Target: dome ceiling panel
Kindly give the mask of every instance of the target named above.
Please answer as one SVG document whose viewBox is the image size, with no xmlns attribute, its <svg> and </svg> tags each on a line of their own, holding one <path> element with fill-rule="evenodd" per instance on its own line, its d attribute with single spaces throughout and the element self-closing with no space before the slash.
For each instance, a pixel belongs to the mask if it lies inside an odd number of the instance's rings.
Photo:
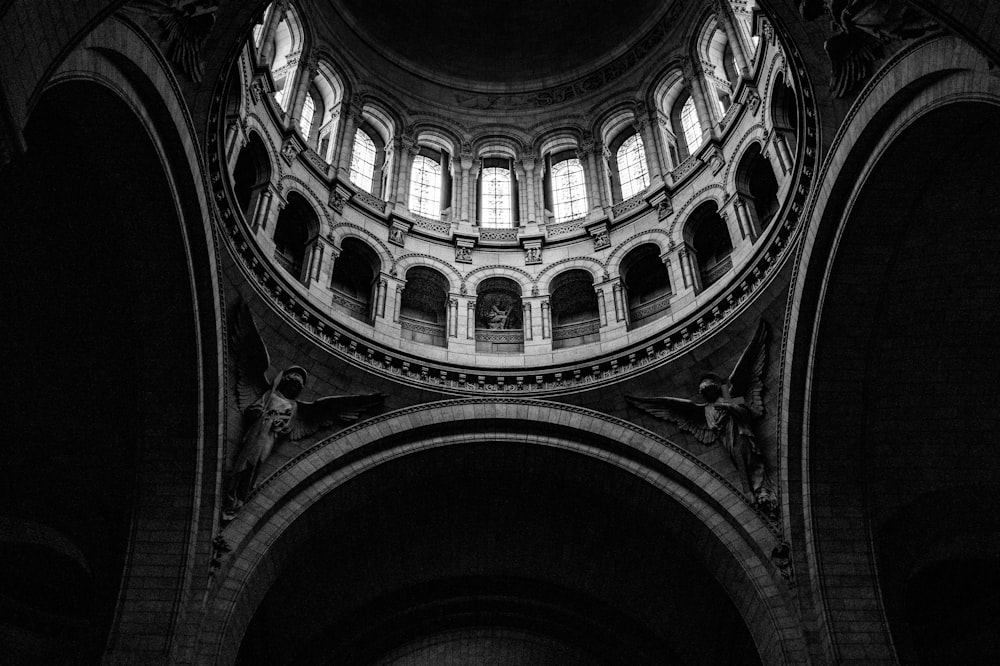
<svg viewBox="0 0 1000 666">
<path fill-rule="evenodd" d="M 393 0 L 327 0 L 360 37 L 392 61 L 418 75 L 442 83 L 470 89 L 526 90 L 563 81 L 597 69 L 626 51 L 655 25 L 673 3 L 660 0 L 632 0 L 625 12 L 621 6 L 601 0 L 512 0 L 503 4 L 478 0 L 439 0 L 433 3 L 404 3 Z"/>
</svg>

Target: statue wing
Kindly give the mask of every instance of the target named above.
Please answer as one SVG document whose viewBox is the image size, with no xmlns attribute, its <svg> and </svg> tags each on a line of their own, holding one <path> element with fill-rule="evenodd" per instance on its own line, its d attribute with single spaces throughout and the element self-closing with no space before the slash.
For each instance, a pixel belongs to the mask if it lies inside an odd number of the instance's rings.
<svg viewBox="0 0 1000 666">
<path fill-rule="evenodd" d="M 769 331 L 765 322 L 761 320 L 752 340 L 744 351 L 732 372 L 729 379 L 732 397 L 743 397 L 747 406 L 754 416 L 761 417 L 764 413 L 763 397 L 764 389 L 764 376 L 766 371 L 767 357 L 767 345 L 769 338 Z"/>
<path fill-rule="evenodd" d="M 239 409 L 244 410 L 270 388 L 266 373 L 270 364 L 268 352 L 260 335 L 251 312 L 245 302 L 241 301 L 237 306 L 230 328 L 230 340 L 235 363 L 236 387 Z"/>
<path fill-rule="evenodd" d="M 850 30 L 833 35 L 825 42 L 824 47 L 828 54 L 832 66 L 830 90 L 837 97 L 842 97 L 852 91 L 871 76 L 873 64 L 881 53 L 881 42 L 876 38 L 862 31 Z"/>
<path fill-rule="evenodd" d="M 627 400 L 636 407 L 658 418 L 675 423 L 683 430 L 691 434 L 701 443 L 710 444 L 715 442 L 718 433 L 707 425 L 705 418 L 704 405 L 687 399 L 672 397 L 658 397 L 644 398 L 632 396 L 626 396 Z"/>
<path fill-rule="evenodd" d="M 289 438 L 293 440 L 298 440 L 306 437 L 322 429 L 335 425 L 338 421 L 345 422 L 358 420 L 363 412 L 381 405 L 384 399 L 384 395 L 379 393 L 338 396 L 330 396 L 319 399 L 313 402 L 298 401 L 296 417 L 293 422 Z"/>
</svg>

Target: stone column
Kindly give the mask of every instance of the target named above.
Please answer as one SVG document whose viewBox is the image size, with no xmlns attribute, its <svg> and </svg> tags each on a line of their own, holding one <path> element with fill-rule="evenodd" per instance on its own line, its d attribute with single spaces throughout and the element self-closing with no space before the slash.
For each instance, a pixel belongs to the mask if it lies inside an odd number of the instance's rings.
<svg viewBox="0 0 1000 666">
<path fill-rule="evenodd" d="M 523 164 L 523 160 L 517 160 L 514 164 L 514 172 L 516 177 L 519 206 L 518 211 L 522 226 L 526 224 L 529 220 L 528 212 L 529 206 L 527 199 L 527 185 L 526 181 L 527 175 Z"/>
<path fill-rule="evenodd" d="M 734 204 L 734 208 L 738 229 L 743 239 L 748 239 L 751 243 L 755 241 L 759 235 L 759 229 L 755 219 L 755 215 L 750 209 L 750 203 L 743 196 L 737 195 Z"/>
<path fill-rule="evenodd" d="M 476 330 L 475 315 L 476 301 L 473 297 L 467 300 L 466 315 L 466 340 L 475 341 L 475 328 Z"/>
<path fill-rule="evenodd" d="M 639 134 L 642 141 L 649 171 L 649 182 L 652 184 L 662 181 L 662 169 L 658 149 L 654 135 L 652 126 L 648 119 L 644 117 L 638 117 L 633 121 L 633 125 Z"/>
<path fill-rule="evenodd" d="M 608 325 L 608 320 L 603 288 L 599 287 L 595 287 L 595 291 L 597 298 L 599 317 L 599 327 L 605 327 Z"/>
<path fill-rule="evenodd" d="M 596 146 L 595 142 L 592 140 L 584 143 L 576 154 L 584 167 L 587 184 L 587 190 L 589 202 L 589 206 L 592 213 L 603 214 L 600 179 L 596 162 L 598 158 L 595 154 Z"/>
<path fill-rule="evenodd" d="M 462 219 L 467 221 L 471 224 L 478 224 L 476 217 L 476 185 L 482 162 L 477 159 L 471 160 L 470 166 L 467 172 L 464 168 L 464 157 L 463 162 L 464 186 L 463 191 L 464 195 L 463 208 L 464 213 Z"/>
<path fill-rule="evenodd" d="M 447 329 L 446 333 L 448 338 L 457 338 L 459 330 L 459 302 L 455 295 L 450 295 L 446 303 L 447 313 Z"/>
<path fill-rule="evenodd" d="M 773 131 L 774 135 L 772 140 L 779 163 L 783 174 L 789 173 L 793 164 L 793 159 L 783 130 L 775 128 Z"/>
<path fill-rule="evenodd" d="M 296 71 L 296 79 L 294 83 L 293 93 L 286 118 L 286 127 L 298 128 L 309 87 L 318 73 L 318 61 L 315 54 L 311 53 L 304 57 Z"/>
<path fill-rule="evenodd" d="M 717 22 L 726 34 L 727 40 L 734 57 L 737 71 L 741 78 L 750 78 L 749 62 L 744 49 L 744 44 L 737 31 L 731 6 L 727 0 L 716 0 L 714 8 Z"/>
<path fill-rule="evenodd" d="M 339 150 L 337 161 L 337 174 L 343 180 L 349 180 L 351 161 L 356 130 L 362 121 L 362 106 L 356 101 L 347 106 L 344 114 L 344 124 L 340 135 Z"/>
<path fill-rule="evenodd" d="M 612 286 L 613 302 L 615 314 L 615 323 L 623 322 L 627 320 L 627 307 L 626 296 L 620 280 L 616 280 Z"/>
<path fill-rule="evenodd" d="M 252 222 L 252 229 L 254 233 L 266 230 L 267 222 L 273 197 L 273 192 L 270 185 L 266 185 L 258 196 Z"/>
<path fill-rule="evenodd" d="M 536 176 L 535 174 L 536 158 L 533 152 L 529 151 L 524 151 L 521 162 L 525 172 L 526 190 L 525 214 L 522 218 L 522 224 L 527 224 L 531 222 L 539 223 L 544 222 L 544 214 L 538 204 Z"/>
<path fill-rule="evenodd" d="M 549 299 L 546 300 L 542 301 L 540 306 L 541 314 L 541 320 L 542 338 L 547 339 L 551 337 L 551 311 Z"/>
<path fill-rule="evenodd" d="M 694 102 L 699 122 L 702 132 L 703 142 L 711 138 L 714 132 L 714 119 L 707 101 L 704 85 L 704 75 L 699 65 L 689 58 L 685 58 L 682 65 L 682 73 Z"/>
<path fill-rule="evenodd" d="M 264 25 L 261 38 L 261 45 L 258 60 L 259 65 L 265 67 L 270 68 L 274 54 L 274 38 L 278 27 L 282 20 L 284 20 L 287 12 L 288 0 L 275 0 L 273 8 Z"/>
<path fill-rule="evenodd" d="M 403 136 L 400 140 L 397 150 L 397 158 L 398 163 L 395 190 L 397 207 L 408 208 L 410 184 L 413 160 L 419 153 L 420 147 L 412 136 Z"/>
<path fill-rule="evenodd" d="M 525 301 L 522 305 L 522 327 L 524 332 L 525 340 L 529 342 L 533 340 L 532 312 L 531 301 Z"/>
</svg>

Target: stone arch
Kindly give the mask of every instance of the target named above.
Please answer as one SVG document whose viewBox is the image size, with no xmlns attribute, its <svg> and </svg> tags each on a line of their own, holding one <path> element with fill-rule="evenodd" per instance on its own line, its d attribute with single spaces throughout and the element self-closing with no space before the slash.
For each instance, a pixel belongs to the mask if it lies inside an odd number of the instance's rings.
<svg viewBox="0 0 1000 666">
<path fill-rule="evenodd" d="M 581 269 L 591 273 L 595 284 L 603 282 L 605 278 L 604 265 L 599 260 L 589 257 L 580 257 L 571 259 L 561 260 L 547 265 L 539 274 L 536 279 L 536 284 L 540 293 L 545 294 L 549 293 L 549 286 L 553 278 L 559 273 L 573 269 Z"/>
<path fill-rule="evenodd" d="M 473 293 L 481 281 L 488 278 L 500 276 L 509 278 L 520 285 L 522 294 L 532 294 L 532 288 L 535 284 L 535 278 L 525 270 L 514 267 L 498 265 L 491 265 L 477 268 L 466 274 L 463 283 L 468 293 Z"/>
<path fill-rule="evenodd" d="M 328 237 L 339 250 L 344 239 L 353 237 L 369 245 L 378 254 L 383 271 L 393 272 L 395 268 L 395 262 L 392 253 L 382 240 L 366 229 L 358 225 L 345 222 L 340 222 L 332 226 Z"/>
<path fill-rule="evenodd" d="M 377 417 L 341 432 L 323 442 L 268 463 L 267 478 L 226 532 L 234 548 L 232 559 L 221 569 L 218 590 L 198 622 L 203 635 L 197 657 L 207 661 L 232 661 L 249 620 L 280 569 L 266 562 L 280 562 L 302 524 L 295 521 L 347 480 L 371 473 L 389 460 L 424 454 L 445 447 L 457 453 L 472 440 L 484 440 L 467 434 L 480 428 L 484 417 L 499 425 L 486 439 L 498 443 L 487 447 L 518 443 L 528 451 L 562 451 L 574 459 L 597 461 L 622 471 L 673 507 L 672 514 L 692 527 L 688 536 L 702 545 L 695 550 L 738 607 L 764 663 L 794 663 L 803 646 L 790 600 L 776 571 L 763 554 L 777 538 L 736 489 L 705 464 L 668 441 L 634 425 L 590 410 L 538 401 L 500 398 L 455 400 L 412 407 Z M 385 432 L 409 432 L 410 439 L 380 448 Z M 450 424 L 445 432 L 439 424 Z"/>
<path fill-rule="evenodd" d="M 741 136 L 732 153 L 734 157 L 727 162 L 722 181 L 725 187 L 725 192 L 733 192 L 737 191 L 736 178 L 736 166 L 739 162 L 739 158 L 746 150 L 751 143 L 757 142 L 761 145 L 763 153 L 763 148 L 766 143 L 768 133 L 764 125 L 760 123 L 757 123 L 752 126 Z"/>
<path fill-rule="evenodd" d="M 620 264 L 622 257 L 634 248 L 644 243 L 652 243 L 658 246 L 662 254 L 669 250 L 671 241 L 669 232 L 661 229 L 652 229 L 637 234 L 616 245 L 614 250 L 609 255 L 604 263 L 605 269 L 612 278 L 620 276 Z"/>
<path fill-rule="evenodd" d="M 247 132 L 248 138 L 245 146 L 240 150 L 233 173 L 233 190 L 238 208 L 242 211 L 248 224 L 253 224 L 253 213 L 257 206 L 258 199 L 261 193 L 271 184 L 273 171 L 271 156 L 265 143 L 258 132 L 254 129 Z"/>
<path fill-rule="evenodd" d="M 713 184 L 698 191 L 679 209 L 672 219 L 669 231 L 671 242 L 677 245 L 684 243 L 683 233 L 695 209 L 707 202 L 714 202 L 720 211 L 724 207 L 726 193 L 722 185 Z"/>
<path fill-rule="evenodd" d="M 982 473 L 995 474 L 996 457 L 964 456 L 959 443 L 934 476 L 925 473 L 935 461 L 925 453 L 896 459 L 896 471 L 881 478 L 865 476 L 866 448 L 884 434 L 888 452 L 897 433 L 884 428 L 892 419 L 883 406 L 861 402 L 887 389 L 878 379 L 884 353 L 877 341 L 900 339 L 884 325 L 900 316 L 890 309 L 903 302 L 911 309 L 934 299 L 930 290 L 916 295 L 889 272 L 914 258 L 908 235 L 928 232 L 921 181 L 891 175 L 921 160 L 912 153 L 927 150 L 935 140 L 952 143 L 938 154 L 963 157 L 962 168 L 935 165 L 936 173 L 951 179 L 941 191 L 963 193 L 985 160 L 995 160 L 996 151 L 968 147 L 970 137 L 941 136 L 927 129 L 981 121 L 947 116 L 972 112 L 1000 113 L 1000 86 L 984 74 L 987 66 L 981 55 L 955 38 L 942 37 L 914 44 L 894 56 L 865 87 L 835 139 L 820 179 L 828 184 L 804 215 L 807 225 L 787 317 L 782 409 L 789 417 L 780 434 L 782 494 L 796 566 L 806 573 L 816 596 L 817 614 L 823 617 L 822 649 L 842 663 L 870 663 L 873 659 L 910 660 L 885 625 L 861 637 L 856 621 L 858 612 L 884 618 L 877 553 L 855 547 L 879 533 L 882 507 L 869 483 L 892 484 L 904 472 L 919 491 L 932 491 L 948 478 L 957 478 L 954 461 L 966 462 L 960 478 L 973 485 Z M 914 390 L 914 374 L 934 375 L 945 369 L 941 364 L 904 360 L 892 389 L 893 401 L 919 411 L 927 433 L 940 431 L 938 408 L 942 388 L 960 399 L 968 389 L 943 376 L 939 388 Z M 929 318 L 918 316 L 896 353 L 913 353 L 916 345 L 963 349 L 958 339 L 942 340 Z M 948 268 L 932 252 L 917 273 L 936 277 L 934 288 L 948 290 L 948 281 L 965 274 L 956 265 Z M 970 377 L 973 390 L 982 377 L 980 339 L 975 361 L 958 352 L 944 371 Z M 965 434 L 964 442 L 975 441 L 964 406 L 953 400 L 952 431 L 940 434 L 943 443 Z M 976 212 L 966 215 L 968 204 L 954 200 L 962 212 L 941 247 L 947 251 L 976 220 Z M 885 285 L 883 289 L 850 289 L 844 281 L 847 274 L 865 275 L 865 284 Z M 852 314 L 851 331 L 833 329 L 833 319 L 847 308 Z M 906 221 L 876 202 L 906 200 Z M 846 367 L 858 367 L 848 390 L 833 383 Z M 978 308 L 971 309 L 972 327 L 992 342 Z M 818 484 L 831 492 L 805 494 L 804 489 Z M 995 271 L 991 262 L 983 262 L 979 272 Z M 840 436 L 835 452 L 822 448 Z M 900 502 L 896 487 L 886 498 Z M 985 236 L 977 236 L 976 247 L 982 249 Z M 981 286 L 997 283 L 983 275 Z M 956 170 L 966 182 L 954 184 Z M 844 529 L 833 531 L 831 519 Z"/>
<path fill-rule="evenodd" d="M 437 270 L 447 276 L 451 293 L 456 293 L 460 291 L 463 279 L 458 270 L 451 264 L 437 257 L 424 254 L 407 254 L 396 258 L 393 267 L 394 274 L 405 276 L 406 272 L 414 267 L 423 266 Z"/>
<path fill-rule="evenodd" d="M 10 268 L 32 285 L 25 298 L 45 301 L 57 282 L 64 296 L 32 310 L 30 343 L 15 318 L 10 325 L 11 343 L 32 365 L 22 380 L 23 364 L 13 357 L 7 370 L 25 395 L 74 396 L 59 407 L 59 428 L 46 430 L 45 467 L 7 467 L 17 484 L 49 488 L 47 502 L 53 502 L 52 485 L 58 483 L 65 506 L 54 508 L 70 527 L 43 523 L 75 541 L 87 559 L 89 568 L 104 580 L 83 622 L 96 628 L 73 657 L 90 661 L 126 652 L 142 662 L 156 657 L 131 639 L 144 627 L 169 641 L 189 583 L 186 572 L 207 566 L 209 556 L 195 547 L 210 540 L 215 508 L 214 485 L 223 453 L 219 448 L 220 408 L 224 391 L 219 381 L 224 334 L 210 208 L 196 152 L 184 149 L 199 142 L 170 66 L 130 25 L 111 17 L 89 32 L 66 56 L 38 96 L 24 131 L 32 147 L 5 181 L 4 208 L 8 226 L 26 231 L 24 214 L 30 212 L 32 229 L 58 232 L 33 249 L 19 245 L 31 235 L 12 234 L 8 246 L 16 255 Z M 151 574 L 138 566 L 163 554 L 160 538 L 178 546 L 171 565 Z M 111 504 L 99 527 L 89 521 L 94 491 L 103 494 Z M 32 517 L 30 494 L 20 494 L 6 477 L 3 486 L 15 493 L 22 516 Z M 41 432 L 23 432 L 12 423 L 15 442 L 31 446 Z M 167 519 L 154 506 L 168 496 L 178 512 Z M 28 404 L 17 406 L 25 424 L 33 423 L 37 409 Z M 92 328 L 114 331 L 114 347 L 102 344 Z M 155 599 L 143 599 L 142 588 L 153 583 L 165 591 Z M 120 496 L 119 472 L 128 476 L 126 498 Z M 65 297 L 66 283 L 77 290 L 72 299 Z M 96 395 L 103 396 L 104 410 L 92 404 Z M 116 266 L 113 280 L 101 265 Z M 40 219 L 51 215 L 53 226 L 40 225 Z M 59 341 L 71 331 L 72 345 Z M 33 352 L 36 345 L 48 349 L 44 355 Z M 123 511 L 129 528 L 117 523 Z M 42 182 L 44 195 L 31 197 Z M 72 126 L 71 137 L 58 133 Z M 41 262 L 31 253 L 45 251 Z M 126 196 L 120 183 L 131 184 Z"/>
</svg>

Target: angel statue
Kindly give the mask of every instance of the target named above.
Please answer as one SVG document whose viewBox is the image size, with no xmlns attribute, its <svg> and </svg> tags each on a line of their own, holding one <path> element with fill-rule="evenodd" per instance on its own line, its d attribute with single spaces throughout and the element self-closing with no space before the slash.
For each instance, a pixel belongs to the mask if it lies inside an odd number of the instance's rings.
<svg viewBox="0 0 1000 666">
<path fill-rule="evenodd" d="M 726 450 L 738 473 L 743 492 L 749 495 L 760 508 L 772 515 L 777 509 L 777 499 L 773 484 L 768 476 L 766 465 L 752 428 L 752 423 L 764 415 L 763 394 L 767 351 L 768 329 L 762 320 L 753 339 L 744 351 L 728 379 L 724 380 L 714 373 L 702 376 L 698 391 L 703 400 L 696 401 L 675 397 L 642 397 L 626 396 L 630 403 L 656 417 L 673 422 L 704 444 L 721 444 Z"/>
<path fill-rule="evenodd" d="M 508 318 L 512 307 L 509 307 L 505 310 L 501 309 L 498 305 L 494 304 L 491 308 L 491 310 L 487 316 L 488 322 L 488 327 L 491 329 L 505 329 L 507 326 Z"/>
<path fill-rule="evenodd" d="M 308 379 L 308 373 L 300 366 L 290 366 L 270 379 L 266 376 L 270 365 L 269 355 L 246 303 L 241 303 L 234 321 L 231 342 L 234 349 L 238 403 L 243 412 L 244 429 L 240 448 L 226 485 L 227 504 L 223 517 L 230 520 L 244 503 L 255 485 L 260 467 L 268 458 L 277 444 L 285 438 L 297 441 L 338 422 L 356 421 L 364 410 L 381 405 L 384 396 L 378 393 L 324 397 L 312 402 L 297 400 Z"/>
</svg>

